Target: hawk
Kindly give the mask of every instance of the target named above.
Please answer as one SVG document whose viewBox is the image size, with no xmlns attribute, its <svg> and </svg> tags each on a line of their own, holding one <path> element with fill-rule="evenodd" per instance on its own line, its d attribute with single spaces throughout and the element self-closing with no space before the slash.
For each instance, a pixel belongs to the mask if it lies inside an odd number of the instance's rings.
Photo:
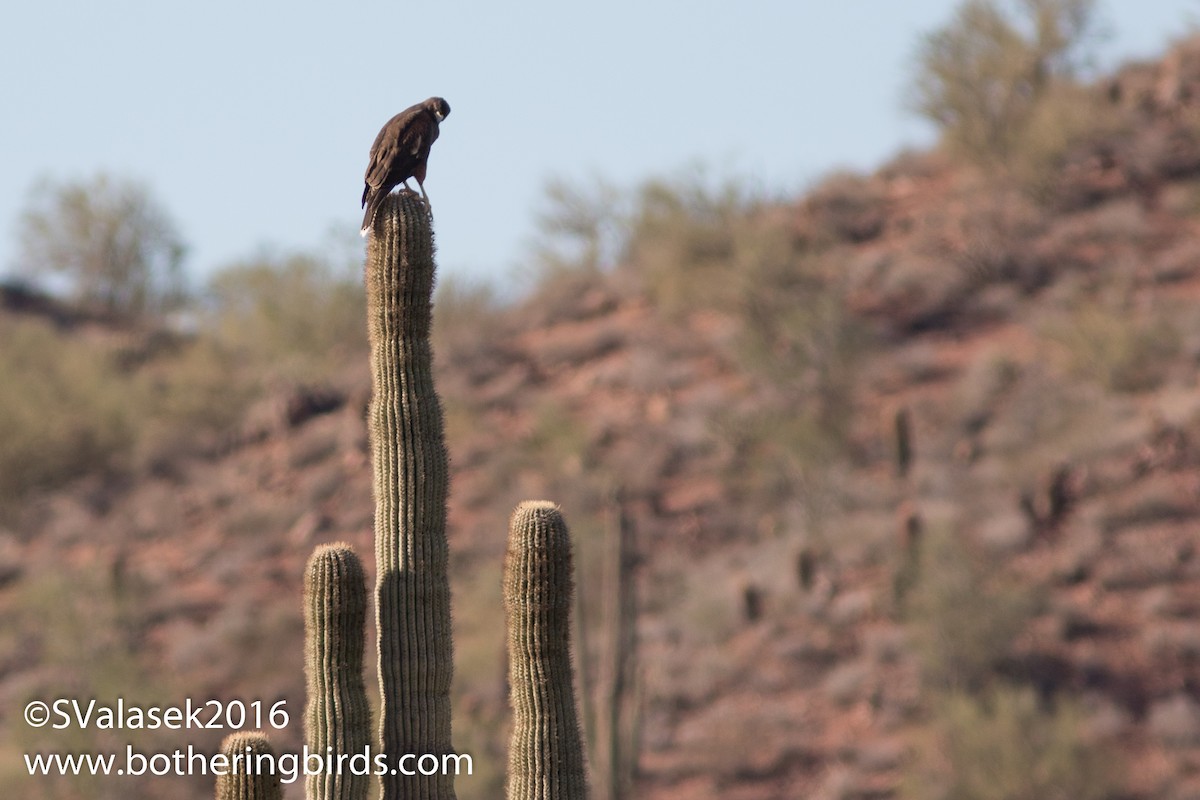
<svg viewBox="0 0 1200 800">
<path fill-rule="evenodd" d="M 442 97 L 432 97 L 395 115 L 382 128 L 371 147 L 361 203 L 366 210 L 360 233 L 365 236 L 370 229 L 379 206 L 391 190 L 401 184 L 410 192 L 407 179 L 416 178 L 427 207 L 430 203 L 423 187 L 431 147 L 439 134 L 439 124 L 450 112 L 450 106 Z"/>
</svg>

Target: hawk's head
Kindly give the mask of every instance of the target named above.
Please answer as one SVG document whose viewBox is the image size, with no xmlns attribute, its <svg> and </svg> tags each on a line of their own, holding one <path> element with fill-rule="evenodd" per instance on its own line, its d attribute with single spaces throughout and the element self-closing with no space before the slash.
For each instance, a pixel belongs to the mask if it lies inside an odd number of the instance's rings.
<svg viewBox="0 0 1200 800">
<path fill-rule="evenodd" d="M 427 109 L 433 113 L 439 122 L 449 115 L 450 111 L 450 106 L 442 97 L 431 97 L 423 104 Z"/>
</svg>

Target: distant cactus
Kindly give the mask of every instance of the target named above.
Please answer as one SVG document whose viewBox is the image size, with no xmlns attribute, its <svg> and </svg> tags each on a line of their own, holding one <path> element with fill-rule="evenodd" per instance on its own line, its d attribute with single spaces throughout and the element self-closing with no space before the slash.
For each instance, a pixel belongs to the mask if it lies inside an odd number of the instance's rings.
<svg viewBox="0 0 1200 800">
<path fill-rule="evenodd" d="M 910 501 L 904 501 L 898 510 L 900 548 L 907 558 L 919 558 L 919 552 L 924 534 L 924 522 L 918 507 Z"/>
<path fill-rule="evenodd" d="M 744 619 L 748 622 L 752 623 L 760 620 L 764 612 L 764 591 L 753 582 L 747 582 L 742 585 L 741 593 L 742 597 L 742 610 Z"/>
<path fill-rule="evenodd" d="M 571 543 L 565 521 L 555 504 L 533 500 L 520 504 L 512 515 L 504 573 L 504 602 L 508 623 L 509 679 L 514 720 L 510 745 L 507 784 L 507 800 L 580 800 L 587 796 L 583 749 L 578 721 L 569 640 L 573 587 Z"/>
<path fill-rule="evenodd" d="M 903 617 L 906 612 L 906 604 L 909 594 L 919 581 L 922 565 L 922 545 L 924 537 L 924 522 L 918 509 L 910 502 L 904 502 L 898 511 L 899 523 L 899 560 L 893 572 L 892 581 L 893 603 L 898 616 Z"/>
<path fill-rule="evenodd" d="M 1078 476 L 1069 463 L 1063 463 L 1058 465 L 1052 473 L 1042 478 L 1034 488 L 1025 488 L 1019 495 L 1018 504 L 1028 522 L 1031 535 L 1035 538 L 1047 537 L 1057 532 L 1074 505 L 1079 486 Z"/>
<path fill-rule="evenodd" d="M 813 587 L 815 581 L 818 563 L 816 551 L 809 545 L 804 545 L 796 556 L 796 565 L 797 579 L 800 586 L 804 591 L 810 591 Z"/>
<path fill-rule="evenodd" d="M 597 562 L 591 569 L 596 578 L 590 592 L 576 591 L 577 673 L 584 736 L 587 746 L 591 795 L 599 800 L 615 800 L 631 796 L 638 771 L 642 726 L 642 683 L 639 661 L 638 608 L 639 596 L 636 574 L 642 559 L 637 541 L 638 537 L 625 489 L 618 484 L 610 495 L 608 520 L 593 558 Z"/>
<path fill-rule="evenodd" d="M 319 546 L 309 559 L 305 577 L 305 607 L 307 700 L 304 735 L 310 752 L 324 755 L 361 754 L 371 744 L 370 713 L 363 678 L 364 635 L 367 605 L 365 576 L 361 561 L 348 544 L 341 543 Z M 368 774 L 356 775 L 352 770 L 342 769 L 307 777 L 306 800 L 366 800 L 370 781 Z"/>
<path fill-rule="evenodd" d="M 913 457 L 912 446 L 912 425 L 910 412 L 907 407 L 901 407 L 894 412 L 893 419 L 894 454 L 895 473 L 897 477 L 902 479 L 908 476 Z"/>
<path fill-rule="evenodd" d="M 217 777 L 215 794 L 216 800 L 282 800 L 283 795 L 280 780 L 274 769 L 276 763 L 274 753 L 266 735 L 260 732 L 237 732 L 229 735 L 222 741 L 221 752 L 229 759 L 224 774 Z"/>
<path fill-rule="evenodd" d="M 452 753 L 450 702 L 452 651 L 446 512 L 448 473 L 441 407 L 433 385 L 429 336 L 434 269 L 431 221 L 426 206 L 416 197 L 404 192 L 387 196 L 379 210 L 367 254 L 366 282 L 373 393 L 369 413 L 375 500 L 376 602 L 381 696 L 381 748 L 393 766 L 403 754 L 432 754 L 439 757 Z M 381 775 L 383 800 L 416 797 L 443 800 L 455 797 L 452 775 Z"/>
</svg>

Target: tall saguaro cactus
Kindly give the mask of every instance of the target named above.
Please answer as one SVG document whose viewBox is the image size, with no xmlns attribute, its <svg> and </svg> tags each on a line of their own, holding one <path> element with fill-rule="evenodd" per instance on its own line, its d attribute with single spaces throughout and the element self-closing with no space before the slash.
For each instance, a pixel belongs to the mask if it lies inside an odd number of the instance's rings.
<svg viewBox="0 0 1200 800">
<path fill-rule="evenodd" d="M 432 229 L 427 207 L 413 195 L 404 192 L 388 196 L 377 214 L 367 251 L 366 284 L 373 392 L 369 413 L 375 499 L 376 603 L 381 697 L 380 745 L 393 768 L 404 754 L 443 756 L 452 752 L 450 701 L 452 652 L 446 511 L 448 472 L 441 407 L 434 389 L 429 338 L 434 270 Z M 454 799 L 452 775 L 408 776 L 398 773 L 381 775 L 382 799 L 419 798 Z"/>
<path fill-rule="evenodd" d="M 349 545 L 339 543 L 319 546 L 309 559 L 305 575 L 305 607 L 307 700 L 305 723 L 306 741 L 310 752 L 324 756 L 360 756 L 371 744 L 370 713 L 363 677 L 364 635 L 367 605 L 365 574 L 361 562 Z M 344 768 L 307 776 L 306 800 L 366 800 L 370 779 L 366 771 Z"/>
<path fill-rule="evenodd" d="M 504 602 L 508 623 L 509 677 L 514 717 L 507 782 L 507 800 L 582 800 L 587 794 L 583 750 L 577 714 L 569 640 L 573 585 L 571 543 L 565 522 L 556 505 L 541 500 L 521 503 L 512 515 L 504 572 Z"/>
</svg>

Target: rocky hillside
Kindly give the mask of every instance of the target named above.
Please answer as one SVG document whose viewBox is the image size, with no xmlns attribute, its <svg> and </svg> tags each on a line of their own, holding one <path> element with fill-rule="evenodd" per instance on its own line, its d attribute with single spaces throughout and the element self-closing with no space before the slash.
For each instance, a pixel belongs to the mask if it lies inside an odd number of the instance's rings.
<svg viewBox="0 0 1200 800">
<path fill-rule="evenodd" d="M 584 604 L 601 604 L 611 583 L 602 560 L 618 527 L 632 531 L 638 649 L 636 797 L 755 800 L 961 796 L 1036 797 L 1055 784 L 1076 798 L 1200 798 L 1200 257 L 1200 41 L 1184 42 L 1160 62 L 1131 66 L 1089 90 L 1110 118 L 1099 134 L 1072 141 L 1036 187 L 930 153 L 904 154 L 872 175 L 836 175 L 793 203 L 688 202 L 651 193 L 615 267 L 554 273 L 517 306 L 477 315 L 444 309 L 435 344 L 453 468 L 450 520 L 456 642 L 455 741 L 475 759 L 476 775 L 458 780 L 460 798 L 497 797 L 507 729 L 499 575 L 506 520 L 517 500 L 542 497 L 560 502 L 578 540 Z M 297 749 L 303 698 L 300 572 L 315 543 L 345 539 L 370 554 L 372 506 L 364 415 L 369 389 L 365 356 L 320 384 L 273 389 L 223 436 L 29 498 L 0 534 L 0 783 L 25 797 L 210 797 L 211 778 L 32 782 L 23 776 L 22 751 L 215 746 L 220 736 L 29 731 L 17 712 L 31 697 L 125 697 L 145 705 L 217 698 L 286 700 L 294 718 L 279 746 Z M 979 774 L 1010 793 L 970 794 L 969 783 Z M 10 322 L 39 315 L 37 307 L 5 310 Z M 78 336 L 96 335 L 103 322 L 83 322 Z"/>
</svg>

